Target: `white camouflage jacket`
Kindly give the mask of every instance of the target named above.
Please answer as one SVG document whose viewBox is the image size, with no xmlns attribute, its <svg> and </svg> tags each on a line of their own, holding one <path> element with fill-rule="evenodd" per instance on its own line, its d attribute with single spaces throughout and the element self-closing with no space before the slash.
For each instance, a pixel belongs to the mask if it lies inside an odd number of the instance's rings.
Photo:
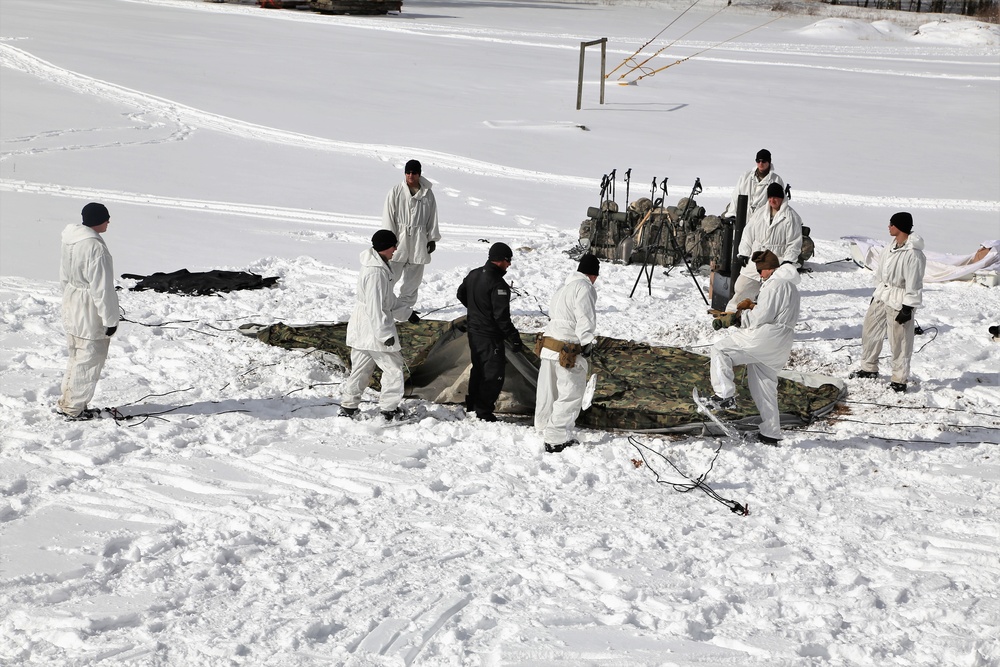
<svg viewBox="0 0 1000 667">
<path fill-rule="evenodd" d="M 773 162 L 768 173 L 760 182 L 756 177 L 756 168 L 747 172 L 740 178 L 732 196 L 731 201 L 723 212 L 721 217 L 736 216 L 739 195 L 744 194 L 748 195 L 748 220 L 754 211 L 762 207 L 766 207 L 767 201 L 766 191 L 771 183 L 777 183 L 784 188 L 784 180 L 775 172 Z"/>
<path fill-rule="evenodd" d="M 785 199 L 772 221 L 769 205 L 757 210 L 748 223 L 741 238 L 738 254 L 750 258 L 757 250 L 769 249 L 783 262 L 791 262 L 797 266 L 802 246 L 802 220 Z M 752 260 L 741 270 L 741 274 L 749 278 L 756 279 L 760 277 Z"/>
<path fill-rule="evenodd" d="M 63 231 L 61 237 L 62 242 L 60 272 L 60 282 L 63 290 L 62 317 L 66 333 L 81 338 L 95 340 L 105 338 L 107 328 L 118 326 L 119 319 L 119 301 L 114 285 L 114 274 L 112 257 L 102 237 L 90 227 L 77 223 L 68 225 Z"/>
<path fill-rule="evenodd" d="M 549 311 L 550 321 L 544 332 L 544 336 L 565 342 L 586 345 L 594 341 L 596 332 L 596 289 L 585 274 L 574 271 L 552 297 Z M 559 353 L 544 347 L 540 355 L 544 359 L 559 359 Z"/>
<path fill-rule="evenodd" d="M 782 265 L 763 283 L 754 309 L 743 311 L 741 328 L 731 334 L 730 338 L 760 362 L 779 371 L 787 362 L 792 346 L 794 330 L 800 314 L 800 297 L 797 287 L 801 279 L 794 265 Z"/>
<path fill-rule="evenodd" d="M 905 243 L 897 249 L 894 242 L 882 251 L 875 273 L 875 284 L 874 299 L 881 301 L 894 310 L 899 310 L 904 304 L 915 308 L 922 305 L 922 284 L 926 266 L 926 259 L 923 252 L 924 244 L 922 237 L 915 235 L 910 235 Z"/>
<path fill-rule="evenodd" d="M 361 267 L 357 284 L 357 301 L 347 326 L 346 343 L 349 347 L 362 350 L 386 352 L 401 350 L 395 323 L 396 319 L 404 319 L 409 313 L 409 308 L 399 308 L 393 289 L 395 279 L 391 268 L 373 248 L 368 248 L 360 254 Z M 384 342 L 391 338 L 395 339 L 391 346 L 386 346 Z"/>
<path fill-rule="evenodd" d="M 420 176 L 420 189 L 412 196 L 405 181 L 398 184 L 388 194 L 383 211 L 382 228 L 390 230 L 397 236 L 398 244 L 392 263 L 428 264 L 431 260 L 426 244 L 431 241 L 437 242 L 441 238 L 435 197 L 431 189 L 432 183 Z"/>
</svg>

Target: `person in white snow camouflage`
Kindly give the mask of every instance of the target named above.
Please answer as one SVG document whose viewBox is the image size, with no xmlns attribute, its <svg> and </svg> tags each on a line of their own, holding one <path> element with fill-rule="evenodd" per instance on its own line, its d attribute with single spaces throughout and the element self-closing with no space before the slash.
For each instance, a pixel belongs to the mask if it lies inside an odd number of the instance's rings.
<svg viewBox="0 0 1000 667">
<path fill-rule="evenodd" d="M 801 278 L 793 265 L 780 264 L 779 257 L 769 250 L 761 250 L 752 256 L 763 282 L 756 304 L 749 301 L 741 303 L 739 308 L 741 328 L 712 345 L 710 373 L 714 394 L 708 402 L 715 408 L 725 410 L 735 408 L 735 388 L 733 366 L 742 364 L 746 365 L 751 395 L 762 419 L 758 435 L 759 442 L 776 445 L 782 438 L 777 397 L 777 373 L 787 362 L 791 350 L 794 328 L 799 317 L 800 298 L 797 286 Z"/>
<path fill-rule="evenodd" d="M 735 311 L 736 305 L 746 299 L 755 299 L 761 288 L 761 278 L 750 258 L 757 251 L 767 249 L 776 254 L 782 264 L 790 264 L 797 268 L 802 246 L 802 220 L 785 199 L 785 194 L 781 185 L 774 183 L 767 187 L 767 206 L 758 209 L 750 219 L 742 235 L 738 250 L 738 254 L 742 267 L 734 285 L 734 293 L 725 310 L 729 312 Z"/>
<path fill-rule="evenodd" d="M 887 331 L 890 345 L 892 371 L 890 388 L 898 392 L 906 392 L 914 339 L 914 310 L 922 305 L 922 285 L 926 264 L 923 238 L 911 233 L 913 228 L 912 214 L 900 212 L 891 216 L 888 229 L 895 242 L 881 253 L 874 277 L 876 287 L 863 324 L 861 368 L 851 374 L 851 378 L 876 378 L 878 374 L 878 360 Z"/>
<path fill-rule="evenodd" d="M 557 452 L 577 442 L 572 436 L 572 430 L 581 410 L 589 369 L 588 358 L 594 343 L 596 332 L 596 292 L 594 285 L 599 275 L 600 266 L 598 258 L 591 253 L 581 256 L 577 269 L 553 295 L 549 311 L 550 322 L 543 333 L 538 353 L 541 360 L 536 389 L 535 428 L 543 436 L 546 452 Z"/>
<path fill-rule="evenodd" d="M 86 408 L 96 392 L 96 386 L 108 355 L 111 337 L 116 332 L 119 321 L 119 302 L 115 289 L 112 257 L 101 235 L 107 231 L 110 221 L 108 209 L 100 203 L 89 203 L 82 209 L 82 224 L 69 224 L 62 232 L 60 279 L 63 292 L 62 305 L 62 318 L 65 329 L 69 358 L 57 410 L 60 414 L 72 419 L 89 419 L 97 416 L 100 411 Z"/>
<path fill-rule="evenodd" d="M 351 417 L 357 415 L 363 391 L 368 385 L 376 365 L 382 370 L 379 408 L 383 417 L 391 421 L 403 416 L 399 407 L 404 391 L 403 360 L 395 321 L 404 319 L 408 308 L 399 305 L 393 291 L 394 275 L 388 264 L 397 248 L 397 238 L 392 231 L 380 230 L 372 236 L 372 246 L 360 254 L 361 267 L 357 284 L 357 302 L 347 326 L 346 343 L 351 349 L 351 374 L 342 386 L 340 416 Z"/>
<path fill-rule="evenodd" d="M 392 261 L 392 268 L 399 283 L 399 305 L 412 311 L 416 303 L 425 268 L 430 261 L 440 235 L 436 202 L 432 189 L 432 184 L 421 175 L 422 167 L 418 160 L 409 160 L 404 167 L 404 182 L 397 184 L 389 193 L 384 204 L 382 227 L 394 233 L 398 240 L 398 246 Z M 419 318 L 411 312 L 411 322 L 416 322 Z"/>
<path fill-rule="evenodd" d="M 736 217 L 739 195 L 748 195 L 748 209 L 747 214 L 748 220 L 756 210 L 763 207 L 766 203 L 768 186 L 775 184 L 783 188 L 785 184 L 781 177 L 774 171 L 770 150 L 762 149 L 756 154 L 756 167 L 748 171 L 741 176 L 734 190 L 731 201 L 724 210 L 721 217 Z"/>
</svg>

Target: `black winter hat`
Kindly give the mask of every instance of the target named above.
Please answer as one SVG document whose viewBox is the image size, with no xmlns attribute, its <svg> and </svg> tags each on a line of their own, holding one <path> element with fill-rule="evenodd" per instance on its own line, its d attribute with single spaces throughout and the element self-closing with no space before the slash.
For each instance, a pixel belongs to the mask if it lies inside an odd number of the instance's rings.
<svg viewBox="0 0 1000 667">
<path fill-rule="evenodd" d="M 594 255 L 589 253 L 583 255 L 579 261 L 578 272 L 588 275 L 598 276 L 600 271 L 600 263 L 598 258 Z"/>
<path fill-rule="evenodd" d="M 890 223 L 903 233 L 908 234 L 912 233 L 913 223 L 912 215 L 908 212 L 898 212 L 891 216 Z"/>
<path fill-rule="evenodd" d="M 381 252 L 397 245 L 398 240 L 395 234 L 390 230 L 381 229 L 374 234 L 372 238 L 372 247 L 377 252 Z"/>
<path fill-rule="evenodd" d="M 767 189 L 767 198 L 778 197 L 784 199 L 784 190 L 781 184 L 775 182 L 770 184 Z"/>
<path fill-rule="evenodd" d="M 767 161 L 769 164 L 771 161 L 771 154 L 769 150 L 765 149 L 761 149 L 756 155 L 756 161 Z"/>
<path fill-rule="evenodd" d="M 492 262 L 495 261 L 512 261 L 513 251 L 507 244 L 500 242 L 494 244 L 489 248 L 488 260 Z"/>
<path fill-rule="evenodd" d="M 102 204 L 94 202 L 87 204 L 82 210 L 82 221 L 85 226 L 92 227 L 99 226 L 110 219 L 110 215 L 107 208 Z"/>
<path fill-rule="evenodd" d="M 421 163 L 414 159 L 410 159 L 412 160 L 407 161 L 404 168 L 404 173 L 414 173 L 420 175 L 422 171 Z"/>
</svg>

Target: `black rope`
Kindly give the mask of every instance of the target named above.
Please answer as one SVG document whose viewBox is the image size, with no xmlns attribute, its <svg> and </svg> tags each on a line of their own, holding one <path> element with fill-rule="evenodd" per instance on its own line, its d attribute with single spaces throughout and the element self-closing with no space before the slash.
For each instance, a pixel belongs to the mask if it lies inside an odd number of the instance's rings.
<svg viewBox="0 0 1000 667">
<path fill-rule="evenodd" d="M 548 313 L 544 309 L 541 303 L 537 297 L 522 288 L 516 288 L 511 284 L 510 289 L 513 294 L 518 297 L 529 296 L 534 300 L 539 311 L 543 316 L 548 317 Z"/>
<path fill-rule="evenodd" d="M 722 448 L 722 440 L 716 449 L 713 457 L 706 471 L 696 478 L 692 478 L 680 470 L 668 457 L 646 445 L 630 434 L 627 439 L 638 452 L 644 464 L 655 476 L 655 481 L 660 484 L 668 485 L 678 492 L 685 493 L 697 489 L 703 491 L 708 496 L 726 506 L 732 512 L 741 516 L 749 515 L 749 508 L 733 500 L 727 499 L 721 496 L 704 481 L 713 468 Z M 643 450 L 653 453 L 668 463 L 677 473 L 689 481 L 689 483 L 680 483 L 664 480 L 656 469 L 651 466 Z"/>
</svg>

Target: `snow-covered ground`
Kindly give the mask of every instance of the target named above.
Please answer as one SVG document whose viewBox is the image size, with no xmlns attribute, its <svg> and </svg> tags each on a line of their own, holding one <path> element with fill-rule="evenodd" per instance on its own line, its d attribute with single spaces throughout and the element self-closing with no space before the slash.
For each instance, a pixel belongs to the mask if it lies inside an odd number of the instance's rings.
<svg viewBox="0 0 1000 667">
<path fill-rule="evenodd" d="M 443 319 L 462 314 L 453 293 L 465 271 L 484 261 L 488 242 L 505 241 L 518 249 L 511 272 L 516 323 L 526 332 L 544 327 L 549 296 L 575 264 L 565 256 L 603 175 L 617 168 L 617 201 L 625 204 L 623 172 L 632 168 L 631 200 L 668 176 L 671 200 L 687 195 L 696 176 L 706 187 L 698 202 L 717 214 L 759 147 L 768 147 L 818 245 L 801 287 L 803 311 L 789 368 L 844 377 L 856 364 L 871 275 L 848 261 L 847 234 L 884 238 L 889 214 L 910 209 L 929 250 L 965 254 L 1000 234 L 1000 42 L 997 26 L 888 13 L 871 20 L 785 16 L 745 7 L 696 6 L 645 51 L 681 38 L 651 64 L 695 57 L 631 86 L 609 85 L 599 106 L 595 50 L 588 53 L 583 110 L 575 111 L 579 42 L 608 36 L 609 70 L 682 13 L 686 5 L 412 1 L 399 17 L 353 18 L 180 0 L 2 0 L 0 25 L 0 664 L 257 665 L 1000 665 L 1000 610 L 1000 348 L 985 331 L 1000 320 L 1000 289 L 958 281 L 927 286 L 910 393 L 895 395 L 880 381 L 848 380 L 849 399 L 831 418 L 788 433 L 780 449 L 720 440 L 582 431 L 583 444 L 552 456 L 522 420 L 488 425 L 464 419 L 459 407 L 404 403 L 425 419 L 401 425 L 337 419 L 338 370 L 314 354 L 269 347 L 235 332 L 240 323 L 344 321 L 352 308 L 358 254 L 377 225 L 383 199 L 409 157 L 420 159 L 437 192 L 444 237 L 428 271 L 418 308 Z M 57 285 L 58 234 L 87 201 L 103 201 L 113 214 L 107 239 L 120 273 L 229 268 L 282 277 L 276 289 L 197 298 L 121 290 L 125 314 L 95 400 L 141 418 L 68 424 L 51 414 L 65 362 Z M 716 337 L 692 279 L 676 268 L 630 298 L 638 267 L 606 265 L 598 282 L 599 334 L 703 351 Z M 740 518 L 698 490 L 684 494 L 655 480 L 681 481 L 667 460 L 694 477 L 703 473 L 718 494 L 750 506 Z"/>
</svg>

